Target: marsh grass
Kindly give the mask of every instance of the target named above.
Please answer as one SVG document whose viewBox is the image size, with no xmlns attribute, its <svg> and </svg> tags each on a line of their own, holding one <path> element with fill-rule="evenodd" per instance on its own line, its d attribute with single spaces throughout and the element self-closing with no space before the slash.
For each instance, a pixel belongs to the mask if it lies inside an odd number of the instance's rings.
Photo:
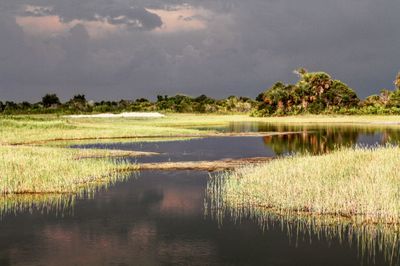
<svg viewBox="0 0 400 266">
<path fill-rule="evenodd" d="M 155 125 L 155 121 L 150 122 L 146 121 L 113 119 L 108 120 L 106 119 L 89 120 L 49 118 L 49 121 L 26 120 L 5 118 L 7 119 L 0 119 L 0 144 L 26 144 L 38 142 L 42 142 L 56 140 L 78 140 L 82 139 L 91 140 L 113 138 L 133 138 L 141 136 L 161 136 L 192 135 L 196 135 L 202 132 L 194 129 L 189 129 L 164 125 Z"/>
<path fill-rule="evenodd" d="M 400 148 L 392 146 L 368 148 L 342 148 L 329 154 L 317 156 L 307 155 L 300 155 L 274 160 L 268 163 L 255 166 L 250 166 L 211 176 L 207 186 L 207 195 L 205 205 L 208 213 L 221 224 L 226 219 L 232 219 L 239 223 L 243 219 L 251 218 L 264 229 L 270 226 L 277 226 L 288 234 L 289 239 L 293 241 L 311 241 L 316 238 L 349 243 L 357 247 L 362 257 L 374 258 L 377 253 L 382 254 L 391 265 L 400 264 Z"/>
<path fill-rule="evenodd" d="M 400 224 L 400 148 L 395 146 L 387 146 L 385 147 L 363 148 L 343 148 L 328 154 L 318 156 L 304 155 L 281 158 L 262 165 L 245 167 L 232 172 L 227 172 L 212 180 L 209 185 L 209 192 L 218 196 L 228 208 L 249 208 L 254 210 L 267 208 L 290 213 L 307 212 L 318 215 L 331 215 L 347 217 L 356 223 L 369 223 Z"/>
<path fill-rule="evenodd" d="M 94 184 L 97 185 L 105 185 L 116 181 L 125 177 L 118 170 L 124 167 L 124 162 L 117 163 L 110 158 L 90 158 L 82 160 L 76 160 L 82 156 L 91 156 L 98 157 L 103 155 L 108 156 L 109 151 L 97 150 L 85 150 L 62 148 L 26 146 L 0 146 L 0 169 L 2 169 L 0 176 L 0 194 L 13 194 L 58 193 L 73 193 L 77 192 L 83 187 L 89 187 Z"/>
</svg>

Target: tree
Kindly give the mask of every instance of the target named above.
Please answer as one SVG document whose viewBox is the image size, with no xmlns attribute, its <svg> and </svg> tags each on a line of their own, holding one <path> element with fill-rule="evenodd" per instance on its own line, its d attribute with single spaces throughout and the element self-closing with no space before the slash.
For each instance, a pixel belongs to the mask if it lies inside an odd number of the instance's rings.
<svg viewBox="0 0 400 266">
<path fill-rule="evenodd" d="M 43 97 L 42 98 L 42 103 L 45 108 L 48 108 L 56 105 L 60 105 L 61 104 L 59 99 L 57 95 L 55 94 L 47 94 Z"/>
<path fill-rule="evenodd" d="M 78 95 L 74 95 L 72 99 L 70 101 L 72 102 L 85 104 L 87 102 L 86 98 L 84 94 L 76 94 Z"/>
<path fill-rule="evenodd" d="M 136 99 L 136 102 L 139 103 L 147 103 L 150 101 L 148 99 L 144 98 L 140 98 Z"/>
<path fill-rule="evenodd" d="M 395 85 L 397 89 L 400 89 L 400 73 L 399 71 L 394 82 Z"/>
<path fill-rule="evenodd" d="M 76 94 L 78 95 L 74 95 L 66 104 L 70 110 L 71 109 L 77 111 L 85 111 L 83 112 L 91 111 L 91 109 L 88 103 L 84 94 Z"/>
<path fill-rule="evenodd" d="M 394 84 L 396 88 L 395 89 L 393 92 L 390 92 L 388 101 L 390 106 L 395 107 L 400 107 L 400 72 L 398 72 L 397 76 L 396 74 L 396 79 L 394 80 Z"/>
<path fill-rule="evenodd" d="M 288 85 L 281 82 L 276 82 L 273 86 L 257 97 L 257 101 L 262 101 L 258 109 L 261 114 L 296 114 L 302 112 L 318 113 L 335 110 L 342 108 L 347 108 L 356 106 L 359 100 L 355 92 L 341 81 L 333 79 L 331 76 L 324 72 L 309 72 L 302 67 L 294 72 L 299 76 L 298 82 L 293 85 Z"/>
</svg>

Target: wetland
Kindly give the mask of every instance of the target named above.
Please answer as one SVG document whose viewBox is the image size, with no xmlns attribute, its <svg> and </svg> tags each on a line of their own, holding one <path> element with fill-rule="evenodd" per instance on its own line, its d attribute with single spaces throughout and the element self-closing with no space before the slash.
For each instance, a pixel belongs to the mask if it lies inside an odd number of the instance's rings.
<svg viewBox="0 0 400 266">
<path fill-rule="evenodd" d="M 297 160 L 309 160 L 309 167 L 325 156 L 339 156 L 343 152 L 370 152 L 369 165 L 376 165 L 373 160 L 379 153 L 386 158 L 387 153 L 397 154 L 397 145 L 400 135 L 397 125 L 385 124 L 280 123 L 264 121 L 229 121 L 223 124 L 213 123 L 198 125 L 187 118 L 184 127 L 168 124 L 176 133 L 180 130 L 200 135 L 204 132 L 215 132 L 214 136 L 155 140 L 127 139 L 103 141 L 75 141 L 59 147 L 57 143 L 32 147 L 42 149 L 66 149 L 74 156 L 83 157 L 73 163 L 86 162 L 101 172 L 109 169 L 152 163 L 211 162 L 229 159 L 238 160 L 245 158 L 274 158 L 271 162 L 255 163 L 245 163 L 236 170 L 217 172 L 172 169 L 167 171 L 154 170 L 126 172 L 114 175 L 111 181 L 99 182 L 94 178 L 89 187 L 82 186 L 71 193 L 44 193 L 4 194 L 0 200 L 1 207 L 0 234 L 0 265 L 69 265 L 74 264 L 97 265 L 101 264 L 122 265 L 163 265 L 167 264 L 198 265 L 394 265 L 399 263 L 399 229 L 395 218 L 392 223 L 375 222 L 371 223 L 353 216 L 319 212 L 312 213 L 294 208 L 273 208 L 259 204 L 266 200 L 261 197 L 254 198 L 253 188 L 245 183 L 233 187 L 226 185 L 240 175 L 252 177 L 256 170 L 250 170 L 261 166 L 264 172 L 270 171 L 272 163 L 286 165 L 286 169 L 281 168 L 281 175 L 275 172 L 274 176 L 280 177 L 298 173 L 290 173 Z M 390 187 L 394 187 L 394 213 L 397 217 L 398 183 L 390 183 Z M 314 168 L 309 168 L 308 172 L 321 175 L 328 184 L 328 179 Z M 275 187 L 273 192 L 285 199 L 291 198 L 284 194 Z M 6 147 L 31 149 L 30 145 Z M 395 171 L 397 166 L 390 165 L 388 172 Z M 245 136 L 231 133 L 258 133 Z M 332 161 L 329 157 L 323 164 Z M 258 188 L 263 188 L 259 183 L 255 183 Z M 89 173 L 83 170 L 77 174 Z M 269 195 L 266 189 L 262 194 Z M 375 192 L 380 193 L 378 185 Z M 220 135 L 228 132 L 229 136 Z"/>
</svg>

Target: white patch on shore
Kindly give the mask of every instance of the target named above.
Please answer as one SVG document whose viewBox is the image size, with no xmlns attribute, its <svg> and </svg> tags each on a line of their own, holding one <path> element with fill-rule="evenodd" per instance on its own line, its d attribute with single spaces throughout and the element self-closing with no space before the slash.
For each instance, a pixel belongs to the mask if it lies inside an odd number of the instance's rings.
<svg viewBox="0 0 400 266">
<path fill-rule="evenodd" d="M 115 114 L 107 113 L 91 115 L 71 115 L 65 116 L 63 117 L 72 118 L 158 118 L 165 117 L 165 115 L 160 113 L 154 112 L 123 112 L 125 113 Z"/>
</svg>

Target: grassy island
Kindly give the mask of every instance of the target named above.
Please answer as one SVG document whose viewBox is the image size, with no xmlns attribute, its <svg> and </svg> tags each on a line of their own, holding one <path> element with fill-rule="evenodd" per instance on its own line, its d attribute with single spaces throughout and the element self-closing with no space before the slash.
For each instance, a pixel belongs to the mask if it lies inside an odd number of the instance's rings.
<svg viewBox="0 0 400 266">
<path fill-rule="evenodd" d="M 265 214 L 274 211 L 280 213 L 293 214 L 328 215 L 348 218 L 357 223 L 367 223 L 400 224 L 400 183 L 399 174 L 400 148 L 389 146 L 380 148 L 358 148 L 340 149 L 328 154 L 316 156 L 308 155 L 301 155 L 277 159 L 265 164 L 240 168 L 233 172 L 224 173 L 218 178 L 212 179 L 209 190 L 215 202 L 220 202 L 225 208 L 234 212 L 239 212 L 243 211 L 260 218 Z"/>
</svg>

